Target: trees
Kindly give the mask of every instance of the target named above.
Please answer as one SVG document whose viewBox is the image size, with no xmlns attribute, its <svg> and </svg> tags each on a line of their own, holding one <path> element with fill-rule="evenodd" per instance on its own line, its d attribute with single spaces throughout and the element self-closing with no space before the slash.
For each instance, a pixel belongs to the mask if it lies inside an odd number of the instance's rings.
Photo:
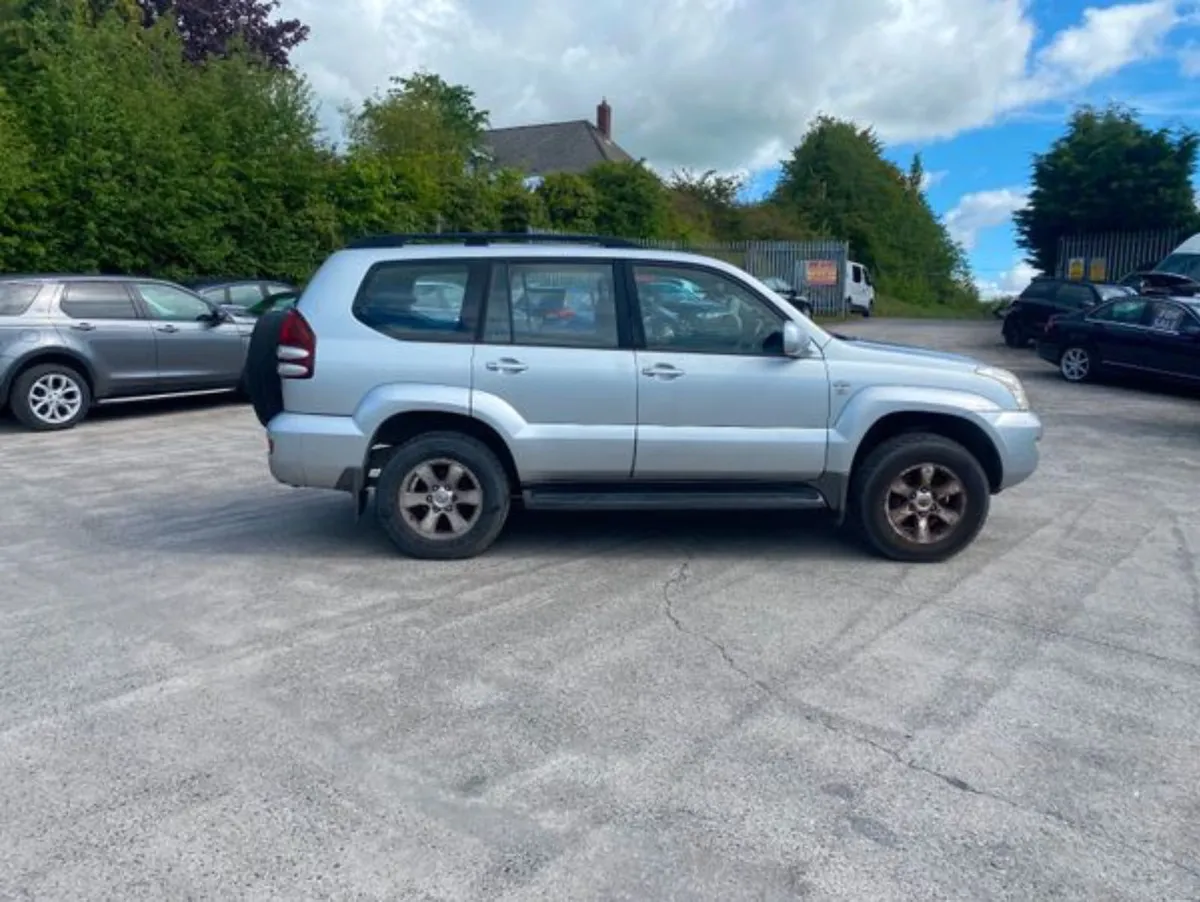
<svg viewBox="0 0 1200 902">
<path fill-rule="evenodd" d="M 818 234 L 848 238 L 854 258 L 872 267 L 882 291 L 921 304 L 973 304 L 978 298 L 968 274 L 963 254 L 931 209 L 920 187 L 924 172 L 918 159 L 906 174 L 883 157 L 883 145 L 871 129 L 825 116 L 819 117 L 785 164 L 773 198 L 777 205 Z"/>
<path fill-rule="evenodd" d="M 657 175 L 641 162 L 606 162 L 595 166 L 587 172 L 586 177 L 597 197 L 595 224 L 600 233 L 620 236 L 646 238 L 661 237 L 665 231 L 668 215 L 668 200 L 665 187 Z"/>
<path fill-rule="evenodd" d="M 919 166 L 907 176 L 883 160 L 871 133 L 831 120 L 819 123 L 789 160 L 776 196 L 753 204 L 741 200 L 741 178 L 711 172 L 679 173 L 665 180 L 641 162 L 604 163 L 583 174 L 549 174 L 533 191 L 521 173 L 496 169 L 488 158 L 485 134 L 489 114 L 477 107 L 471 90 L 424 71 L 392 80 L 387 90 L 346 111 L 347 147 L 336 149 L 321 137 L 314 99 L 304 79 L 283 65 L 290 38 L 275 46 L 257 29 L 274 5 L 266 0 L 176 0 L 0 0 L 0 269 L 133 272 L 177 278 L 210 274 L 257 275 L 303 281 L 331 250 L 363 234 L 402 231 L 556 230 L 606 233 L 629 238 L 722 241 L 847 236 L 859 256 L 916 299 L 939 299 L 957 290 L 962 264 L 919 193 Z M 248 24 L 244 37 L 230 22 L 240 14 Z M 304 34 L 299 24 L 283 36 Z"/>
<path fill-rule="evenodd" d="M 308 38 L 309 28 L 297 20 L 273 19 L 280 0 L 136 0 L 145 27 L 149 28 L 165 19 L 173 21 L 182 37 L 184 54 L 189 61 L 196 62 L 229 54 L 239 39 L 244 42 L 246 49 L 276 68 L 288 68 L 290 51 Z M 125 3 L 129 0 L 93 0 L 93 3 Z"/>
<path fill-rule="evenodd" d="M 1139 122 L 1134 111 L 1115 105 L 1099 110 L 1085 105 L 1072 114 L 1066 133 L 1052 144 L 1048 152 L 1034 156 L 1031 193 L 1027 207 L 1014 215 L 1019 245 L 1029 253 L 1029 262 L 1045 271 L 1054 271 L 1059 238 L 1072 234 L 1200 227 L 1191 181 L 1196 165 L 1200 136 L 1189 130 L 1150 129 Z"/>
</svg>

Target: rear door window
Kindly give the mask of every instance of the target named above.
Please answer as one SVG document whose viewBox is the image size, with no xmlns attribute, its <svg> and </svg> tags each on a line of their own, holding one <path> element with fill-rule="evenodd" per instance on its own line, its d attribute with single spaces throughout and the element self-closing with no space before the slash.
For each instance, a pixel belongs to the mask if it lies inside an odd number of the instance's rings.
<svg viewBox="0 0 1200 902">
<path fill-rule="evenodd" d="M 32 304 L 42 286 L 38 283 L 14 282 L 0 282 L 0 317 L 15 317 L 24 314 Z"/>
<path fill-rule="evenodd" d="M 395 339 L 410 341 L 444 341 L 470 343 L 474 341 L 486 273 L 486 261 L 396 261 L 377 264 L 366 275 L 352 308 L 353 315 L 366 326 Z"/>
<path fill-rule="evenodd" d="M 1163 301 L 1156 301 L 1150 304 L 1146 322 L 1150 328 L 1160 332 L 1176 333 L 1180 331 L 1188 315 L 1180 305 Z"/>
<path fill-rule="evenodd" d="M 517 345 L 614 349 L 619 347 L 614 270 L 611 261 L 512 261 L 496 267 L 489 297 L 485 339 L 489 343 L 511 343 Z"/>
<path fill-rule="evenodd" d="M 59 305 L 62 312 L 70 318 L 84 320 L 130 320 L 139 318 L 130 292 L 125 284 L 117 281 L 80 281 L 67 283 Z"/>
</svg>

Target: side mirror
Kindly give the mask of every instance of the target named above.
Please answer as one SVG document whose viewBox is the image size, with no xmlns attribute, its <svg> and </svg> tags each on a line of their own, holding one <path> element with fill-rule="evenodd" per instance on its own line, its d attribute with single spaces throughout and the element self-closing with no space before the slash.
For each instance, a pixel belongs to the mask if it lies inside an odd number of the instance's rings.
<svg viewBox="0 0 1200 902">
<path fill-rule="evenodd" d="M 783 324 L 783 352 L 785 356 L 792 358 L 803 358 L 809 356 L 812 346 L 812 340 L 797 323 L 789 320 Z"/>
</svg>

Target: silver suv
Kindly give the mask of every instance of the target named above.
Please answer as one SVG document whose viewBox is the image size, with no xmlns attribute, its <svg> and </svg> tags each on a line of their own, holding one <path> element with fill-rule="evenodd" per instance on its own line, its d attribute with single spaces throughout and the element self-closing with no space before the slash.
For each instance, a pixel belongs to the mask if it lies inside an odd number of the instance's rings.
<svg viewBox="0 0 1200 902">
<path fill-rule="evenodd" d="M 969 544 L 985 523 L 991 496 L 1034 473 L 1042 427 L 1015 375 L 963 356 L 834 337 L 750 275 L 714 258 L 645 249 L 624 241 L 571 236 L 386 236 L 362 240 L 328 258 L 292 310 L 263 320 L 250 354 L 270 355 L 274 370 L 249 362 L 250 390 L 268 432 L 270 470 L 284 484 L 350 491 L 361 513 L 374 487 L 378 519 L 399 550 L 419 558 L 452 559 L 478 555 L 495 542 L 515 501 L 532 510 L 826 509 L 857 530 L 880 554 L 902 561 L 941 561 Z"/>
</svg>

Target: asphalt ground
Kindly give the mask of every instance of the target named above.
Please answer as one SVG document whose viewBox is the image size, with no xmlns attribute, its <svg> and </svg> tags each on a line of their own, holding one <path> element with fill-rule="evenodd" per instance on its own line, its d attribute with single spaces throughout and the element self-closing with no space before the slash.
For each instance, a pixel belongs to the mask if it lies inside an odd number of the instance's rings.
<svg viewBox="0 0 1200 902">
<path fill-rule="evenodd" d="M 846 331 L 969 353 L 1018 371 L 1046 425 L 1042 465 L 1032 480 L 993 499 L 991 520 L 973 547 L 943 566 L 906 566 L 876 560 L 832 534 L 821 518 L 794 516 L 516 516 L 491 553 L 466 563 L 425 563 L 398 557 L 370 516 L 355 524 L 347 496 L 280 487 L 267 474 L 264 437 L 247 406 L 211 399 L 108 407 L 68 434 L 36 435 L 0 421 L 0 899 L 1044 899 L 1194 899 L 1200 897 L 1200 403 L 1194 395 L 1158 389 L 1068 385 L 1030 352 L 1002 347 L 998 324 L 871 321 Z"/>
</svg>

